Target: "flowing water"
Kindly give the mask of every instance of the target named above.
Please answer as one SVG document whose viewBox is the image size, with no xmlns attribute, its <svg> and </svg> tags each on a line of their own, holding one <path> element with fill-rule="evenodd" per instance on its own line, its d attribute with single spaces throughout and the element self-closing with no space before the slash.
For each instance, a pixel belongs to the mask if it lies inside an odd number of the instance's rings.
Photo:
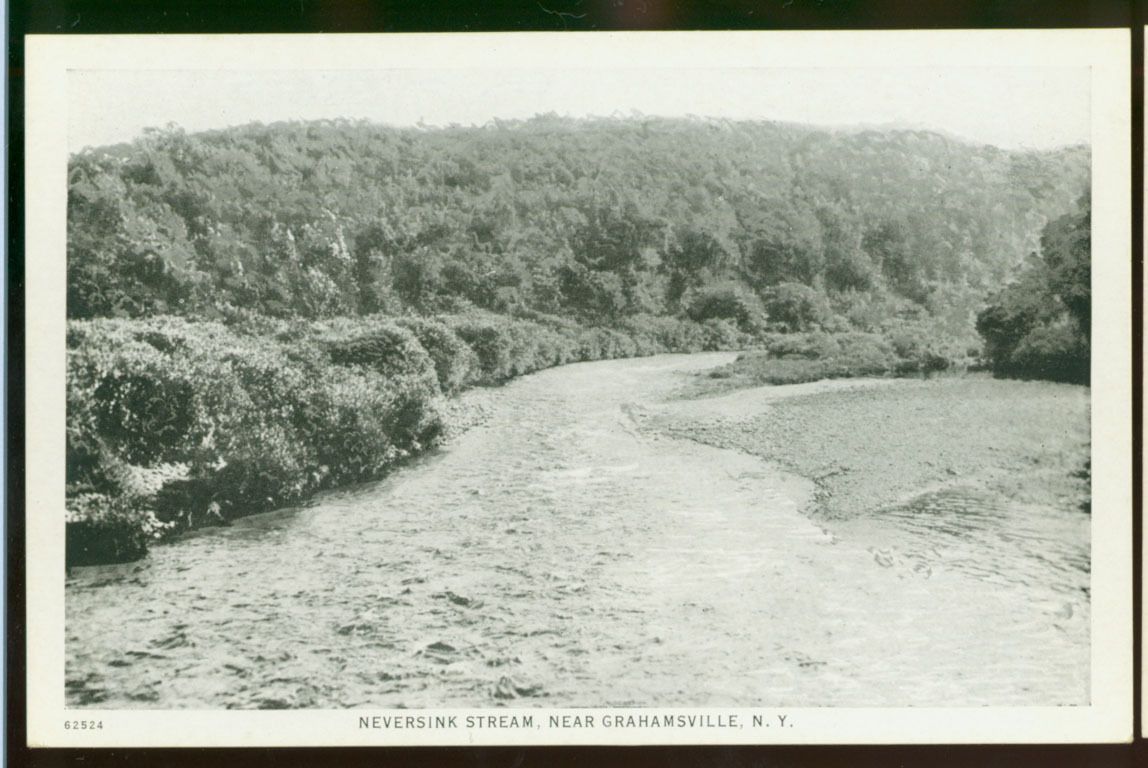
<svg viewBox="0 0 1148 768">
<path fill-rule="evenodd" d="M 1044 516 L 966 495 L 932 495 L 903 508 L 826 530 L 802 513 L 811 486 L 742 453 L 638 431 L 634 408 L 655 408 L 690 372 L 729 361 L 731 355 L 707 354 L 573 365 L 536 374 L 489 393 L 491 417 L 447 447 L 378 482 L 322 496 L 308 506 L 254 516 L 162 546 L 136 564 L 75 569 L 67 579 L 67 699 L 70 706 L 185 708 L 718 705 L 838 706 L 1075 704 L 1088 702 L 1088 516 Z"/>
</svg>

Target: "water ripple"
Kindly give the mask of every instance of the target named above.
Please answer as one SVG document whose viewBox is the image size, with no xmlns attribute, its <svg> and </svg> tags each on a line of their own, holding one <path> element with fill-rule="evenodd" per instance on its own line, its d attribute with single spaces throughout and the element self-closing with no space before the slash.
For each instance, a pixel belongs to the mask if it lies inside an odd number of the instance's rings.
<svg viewBox="0 0 1148 768">
<path fill-rule="evenodd" d="M 158 548 L 141 564 L 77 569 L 67 579 L 66 695 L 69 706 L 262 709 L 311 707 L 745 705 L 834 706 L 1082 703 L 1088 698 L 1088 544 L 1086 519 L 1053 516 L 969 494 L 937 495 L 866 519 L 824 527 L 804 515 L 792 481 L 749 455 L 636 432 L 629 414 L 637 404 L 657 401 L 677 386 L 680 371 L 721 363 L 729 356 L 700 354 L 569 366 L 522 379 L 497 392 L 489 420 L 444 449 L 382 481 L 329 494 L 308 505 L 256 516 Z"/>
</svg>

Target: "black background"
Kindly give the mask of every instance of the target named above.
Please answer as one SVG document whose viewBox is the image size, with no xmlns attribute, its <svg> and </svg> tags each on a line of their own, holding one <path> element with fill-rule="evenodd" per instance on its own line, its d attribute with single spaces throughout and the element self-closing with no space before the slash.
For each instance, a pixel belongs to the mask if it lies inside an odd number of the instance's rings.
<svg viewBox="0 0 1148 768">
<path fill-rule="evenodd" d="M 1133 230 L 1134 379 L 1133 434 L 1135 599 L 1140 606 L 1141 331 L 1143 141 L 1143 30 L 1148 0 L 758 0 L 547 0 L 446 2 L 442 0 L 238 0 L 206 2 L 154 0 L 13 0 L 9 7 L 8 96 L 9 227 L 8 238 L 8 462 L 6 566 L 8 570 L 7 699 L 7 763 L 14 766 L 279 766 L 456 765 L 480 768 L 564 765 L 585 767 L 674 765 L 689 766 L 937 766 L 1148 766 L 1148 749 L 1142 739 L 1131 745 L 1053 746 L 805 747 L 515 748 L 454 749 L 358 749 L 29 750 L 25 749 L 23 522 L 23 273 L 30 265 L 23 251 L 23 34 L 408 32 L 795 29 L 1016 28 L 1113 27 L 1128 28 L 1133 50 Z M 1135 701 L 1140 701 L 1140 617 L 1137 611 Z M 1139 710 L 1134 731 L 1140 732 Z"/>
</svg>

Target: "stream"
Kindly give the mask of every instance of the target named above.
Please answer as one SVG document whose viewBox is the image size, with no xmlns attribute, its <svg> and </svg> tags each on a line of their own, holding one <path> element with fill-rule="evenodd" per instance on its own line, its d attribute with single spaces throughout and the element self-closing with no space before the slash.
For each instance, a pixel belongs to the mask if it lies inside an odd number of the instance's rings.
<svg viewBox="0 0 1148 768">
<path fill-rule="evenodd" d="M 568 365 L 470 395 L 490 401 L 487 421 L 381 481 L 322 495 L 304 506 L 243 518 L 229 527 L 200 530 L 154 549 L 138 563 L 72 569 L 66 584 L 66 694 L 69 707 L 221 708 L 731 706 L 947 706 L 1087 703 L 1089 691 L 1088 541 L 1078 523 L 1025 518 L 1025 513 L 949 496 L 876 519 L 833 524 L 816 521 L 805 512 L 812 485 L 746 454 L 639 430 L 633 409 L 656 408 L 694 372 L 733 360 L 733 354 L 707 353 Z M 894 556 L 881 548 L 889 542 L 912 542 L 912 556 Z"/>
</svg>

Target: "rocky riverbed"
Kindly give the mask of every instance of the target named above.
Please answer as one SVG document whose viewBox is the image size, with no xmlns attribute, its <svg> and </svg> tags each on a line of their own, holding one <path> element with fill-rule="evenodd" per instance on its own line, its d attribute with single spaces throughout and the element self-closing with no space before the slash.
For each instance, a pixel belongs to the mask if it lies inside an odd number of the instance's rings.
<svg viewBox="0 0 1148 768">
<path fill-rule="evenodd" d="M 997 380 L 984 376 L 955 376 L 930 379 L 845 379 L 784 386 L 766 386 L 710 395 L 704 375 L 689 381 L 688 396 L 643 412 L 646 427 L 710 445 L 740 450 L 779 464 L 817 483 L 817 503 L 812 512 L 827 518 L 845 518 L 908 501 L 925 492 L 959 487 L 1064 511 L 1089 509 L 1089 390 L 1085 387 L 1055 383 Z"/>
</svg>

